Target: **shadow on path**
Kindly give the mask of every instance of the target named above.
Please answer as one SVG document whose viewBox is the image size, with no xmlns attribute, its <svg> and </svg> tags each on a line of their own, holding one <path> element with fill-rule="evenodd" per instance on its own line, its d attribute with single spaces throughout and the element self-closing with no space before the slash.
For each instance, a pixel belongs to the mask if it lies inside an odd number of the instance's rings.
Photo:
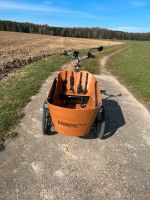
<svg viewBox="0 0 150 200">
<path fill-rule="evenodd" d="M 122 110 L 120 106 L 117 101 L 109 99 L 104 99 L 103 102 L 104 108 L 105 106 L 106 116 L 106 124 L 105 133 L 103 139 L 106 139 L 112 136 L 113 135 L 114 135 L 118 128 L 119 128 L 125 125 L 125 121 Z"/>
<path fill-rule="evenodd" d="M 103 99 L 103 104 L 105 108 L 106 118 L 106 122 L 105 133 L 103 139 L 107 139 L 114 135 L 118 129 L 119 128 L 125 125 L 125 121 L 122 110 L 120 106 L 117 101 L 106 98 L 107 99 Z M 92 130 L 89 134 L 83 137 L 80 138 L 84 139 L 96 139 L 96 137 Z"/>
</svg>

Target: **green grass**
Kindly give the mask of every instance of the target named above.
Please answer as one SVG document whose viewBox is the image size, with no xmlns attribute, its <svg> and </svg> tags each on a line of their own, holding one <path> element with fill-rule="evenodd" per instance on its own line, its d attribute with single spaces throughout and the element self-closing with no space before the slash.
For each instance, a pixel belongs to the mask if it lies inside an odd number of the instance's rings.
<svg viewBox="0 0 150 200">
<path fill-rule="evenodd" d="M 99 72 L 99 66 L 97 57 L 93 59 L 88 59 L 83 61 L 82 64 L 81 70 L 84 70 L 94 74 L 98 74 Z"/>
<path fill-rule="evenodd" d="M 100 74 L 100 58 L 110 53 L 112 53 L 126 46 L 127 45 L 125 42 L 125 44 L 114 46 L 112 46 L 104 47 L 104 50 L 101 52 L 97 52 L 95 55 L 97 56 L 93 59 L 88 59 L 84 61 L 83 60 L 82 67 L 82 68 L 80 69 L 88 71 L 93 74 Z M 81 52 L 81 56 L 84 55 L 86 54 L 84 53 L 88 52 L 84 50 Z"/>
<path fill-rule="evenodd" d="M 150 107 L 150 42 L 130 42 L 131 46 L 127 49 L 112 57 L 112 58 L 109 63 L 109 67 L 112 72 L 113 73 L 118 77 L 120 81 L 126 85 L 133 93 L 135 95 L 143 102 L 145 102 L 145 104 L 149 109 Z"/>
<path fill-rule="evenodd" d="M 7 135 L 8 130 L 11 126 L 15 125 L 18 120 L 23 116 L 22 109 L 27 103 L 29 100 L 30 102 L 30 97 L 37 93 L 39 89 L 47 77 L 50 76 L 53 71 L 56 71 L 60 69 L 61 65 L 69 61 L 70 59 L 69 57 L 61 56 L 52 56 L 47 59 L 43 59 L 34 63 L 35 64 L 28 65 L 23 68 L 20 69 L 16 72 L 12 74 L 4 80 L 1 80 L 0 85 L 0 138 Z"/>
</svg>

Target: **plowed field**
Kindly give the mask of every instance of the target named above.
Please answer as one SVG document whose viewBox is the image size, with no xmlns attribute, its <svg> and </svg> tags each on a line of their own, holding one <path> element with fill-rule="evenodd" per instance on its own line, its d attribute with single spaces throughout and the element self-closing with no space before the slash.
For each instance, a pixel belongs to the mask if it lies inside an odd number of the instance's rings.
<svg viewBox="0 0 150 200">
<path fill-rule="evenodd" d="M 82 49 L 101 45 L 106 46 L 118 45 L 122 43 L 118 42 L 117 42 L 105 40 L 83 39 L 79 38 L 70 38 L 51 36 L 32 34 L 19 33 L 11 32 L 6 32 L 0 31 L 0 79 L 5 76 L 11 71 L 15 68 L 19 68 L 23 66 L 39 59 L 43 57 L 45 57 L 58 53 L 62 53 L 64 49 Z"/>
</svg>

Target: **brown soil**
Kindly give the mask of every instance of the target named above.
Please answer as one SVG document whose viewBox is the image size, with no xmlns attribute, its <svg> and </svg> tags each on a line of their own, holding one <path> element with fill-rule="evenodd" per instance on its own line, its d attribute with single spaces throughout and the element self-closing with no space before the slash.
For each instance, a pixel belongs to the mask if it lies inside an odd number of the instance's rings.
<svg viewBox="0 0 150 200">
<path fill-rule="evenodd" d="M 77 38 L 68 38 L 55 36 L 51 36 L 32 34 L 19 33 L 11 32 L 6 32 L 0 31 L 0 79 L 7 75 L 7 74 L 15 68 L 19 68 L 27 64 L 29 64 L 44 57 L 47 57 L 59 53 L 57 54 L 62 53 L 64 49 L 81 49 L 88 48 L 101 45 L 104 46 L 108 46 L 117 45 L 121 44 L 121 42 L 117 42 L 106 40 L 85 39 Z"/>
</svg>

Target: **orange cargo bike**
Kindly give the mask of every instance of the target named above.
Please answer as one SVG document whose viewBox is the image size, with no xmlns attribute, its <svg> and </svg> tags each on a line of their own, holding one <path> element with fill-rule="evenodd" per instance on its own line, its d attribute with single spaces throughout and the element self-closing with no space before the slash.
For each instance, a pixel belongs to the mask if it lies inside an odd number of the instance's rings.
<svg viewBox="0 0 150 200">
<path fill-rule="evenodd" d="M 99 47 L 97 48 L 93 48 L 89 50 L 87 56 L 81 59 L 80 59 L 78 51 L 70 52 L 64 51 L 64 55 L 68 56 L 72 56 L 77 62 L 73 64 L 75 70 L 67 70 L 61 71 L 58 75 L 53 81 L 50 91 L 47 98 L 44 102 L 43 108 L 43 112 L 42 129 L 44 134 L 51 134 L 55 131 L 65 136 L 84 136 L 88 134 L 91 130 L 95 133 L 97 137 L 102 138 L 104 134 L 105 126 L 105 112 L 104 108 L 102 104 L 102 99 L 98 83 L 94 76 L 90 73 L 86 71 L 79 71 L 80 66 L 80 62 L 85 59 L 89 59 L 95 56 L 91 53 L 96 50 L 102 51 L 104 47 Z"/>
</svg>

